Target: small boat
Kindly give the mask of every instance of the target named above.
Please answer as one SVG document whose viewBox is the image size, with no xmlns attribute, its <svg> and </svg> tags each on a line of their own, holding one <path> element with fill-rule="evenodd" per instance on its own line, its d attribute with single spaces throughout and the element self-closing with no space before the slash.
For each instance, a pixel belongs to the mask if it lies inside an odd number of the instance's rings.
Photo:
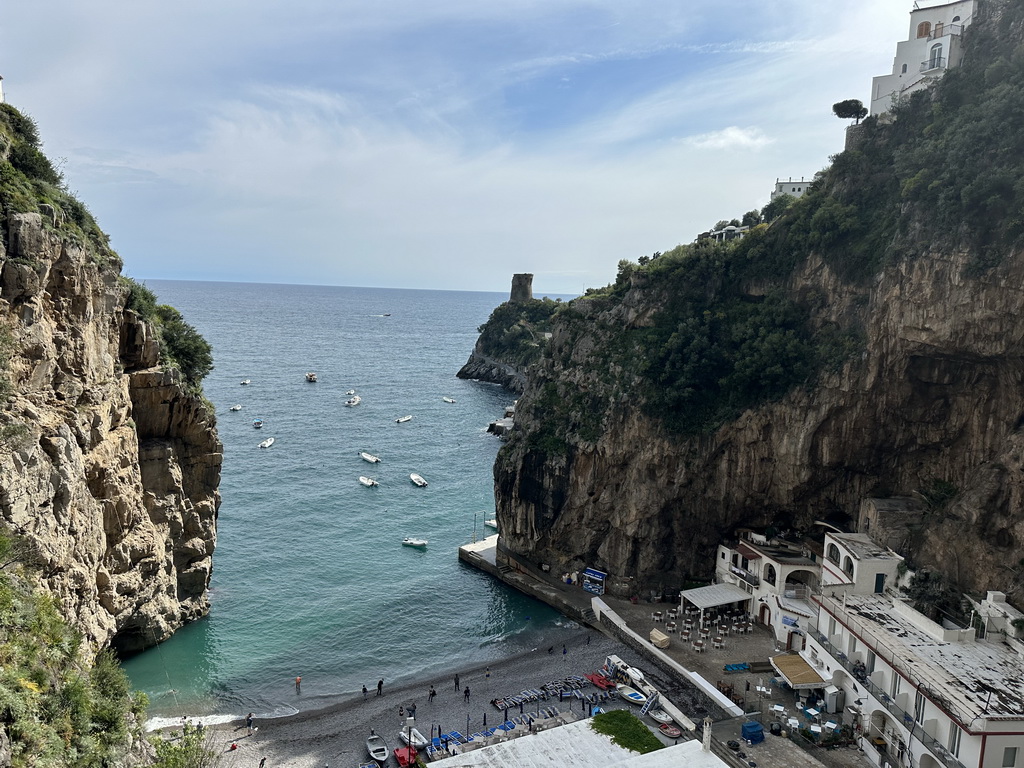
<svg viewBox="0 0 1024 768">
<path fill-rule="evenodd" d="M 359 452 L 359 456 L 365 461 L 371 463 L 378 463 L 382 460 L 379 457 L 374 455 L 367 452 Z"/>
<path fill-rule="evenodd" d="M 260 418 L 254 419 L 252 424 L 254 429 L 261 429 L 264 425 L 264 421 Z"/>
<path fill-rule="evenodd" d="M 243 408 L 241 404 L 235 404 L 228 409 L 231 411 L 239 411 Z"/>
<path fill-rule="evenodd" d="M 484 526 L 497 530 L 498 526 L 496 519 L 488 519 L 484 521 Z"/>
<path fill-rule="evenodd" d="M 420 732 L 415 727 L 411 728 L 402 728 L 398 733 L 399 737 L 405 744 L 418 749 L 426 748 L 431 742 Z"/>
<path fill-rule="evenodd" d="M 394 419 L 396 423 L 404 423 L 408 422 L 412 420 L 412 415 L 408 415 Z"/>
<path fill-rule="evenodd" d="M 409 476 L 412 483 L 419 487 L 426 487 L 428 484 L 423 477 L 415 473 L 413 473 Z"/>
<path fill-rule="evenodd" d="M 354 389 L 350 389 L 345 393 L 347 396 L 351 396 L 356 394 L 356 392 Z"/>
<path fill-rule="evenodd" d="M 442 397 L 443 402 L 448 403 L 455 403 L 456 401 L 455 399 L 450 397 L 446 396 Z"/>
<path fill-rule="evenodd" d="M 402 540 L 402 545 L 404 546 L 422 549 L 426 548 L 429 540 L 412 537 L 407 537 Z"/>
<path fill-rule="evenodd" d="M 367 487 L 376 487 L 380 484 L 376 480 L 365 476 L 361 476 L 358 478 L 360 483 Z"/>
<path fill-rule="evenodd" d="M 249 379 L 245 379 L 240 382 L 241 385 L 249 385 L 251 382 L 251 380 Z"/>
<path fill-rule="evenodd" d="M 355 395 L 349 399 L 345 401 L 345 406 L 354 406 L 358 405 L 361 401 L 361 396 Z"/>
<path fill-rule="evenodd" d="M 275 442 L 275 438 L 271 437 L 259 443 L 259 448 L 268 448 L 272 446 Z"/>
<path fill-rule="evenodd" d="M 397 761 L 400 768 L 407 768 L 407 766 L 415 766 L 417 763 L 417 750 L 411 746 L 404 746 L 396 749 L 394 753 Z"/>
<path fill-rule="evenodd" d="M 392 313 L 384 313 L 383 315 L 384 317 L 388 317 L 392 316 Z"/>
<path fill-rule="evenodd" d="M 658 708 L 653 708 L 646 713 L 654 720 L 660 723 L 664 723 L 671 724 L 673 719 L 665 710 Z"/>
<path fill-rule="evenodd" d="M 681 730 L 677 727 L 670 724 L 664 723 L 658 726 L 660 732 L 667 737 L 674 739 L 680 737 L 682 734 Z"/>
<path fill-rule="evenodd" d="M 383 763 L 387 761 L 389 754 L 389 750 L 386 744 L 382 738 L 371 731 L 371 735 L 366 740 L 367 751 L 372 758 L 379 763 Z"/>
<path fill-rule="evenodd" d="M 616 687 L 619 697 L 635 705 L 642 705 L 647 702 L 647 697 L 634 688 L 624 684 L 618 684 Z"/>
<path fill-rule="evenodd" d="M 312 383 L 317 383 L 317 374 L 314 372 L 307 372 L 305 375 L 305 381 Z"/>
<path fill-rule="evenodd" d="M 588 673 L 583 676 L 589 680 L 598 688 L 603 691 L 615 686 L 614 683 L 604 676 L 597 673 Z"/>
</svg>

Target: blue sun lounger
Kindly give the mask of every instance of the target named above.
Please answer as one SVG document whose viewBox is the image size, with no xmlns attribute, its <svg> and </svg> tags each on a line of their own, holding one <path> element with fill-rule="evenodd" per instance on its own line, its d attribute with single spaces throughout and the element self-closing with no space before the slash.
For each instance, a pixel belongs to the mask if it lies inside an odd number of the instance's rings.
<svg viewBox="0 0 1024 768">
<path fill-rule="evenodd" d="M 728 664 L 723 667 L 724 672 L 729 673 L 735 673 L 740 672 L 749 671 L 750 667 L 749 663 L 736 663 L 732 664 Z"/>
</svg>

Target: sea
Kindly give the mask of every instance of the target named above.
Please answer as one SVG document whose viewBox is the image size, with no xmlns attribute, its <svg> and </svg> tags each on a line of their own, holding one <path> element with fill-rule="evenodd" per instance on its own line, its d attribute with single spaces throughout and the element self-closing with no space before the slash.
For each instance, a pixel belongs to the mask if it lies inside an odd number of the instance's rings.
<svg viewBox="0 0 1024 768">
<path fill-rule="evenodd" d="M 251 711 L 262 717 L 283 716 L 340 702 L 383 679 L 389 687 L 482 664 L 553 642 L 573 626 L 556 611 L 457 561 L 457 547 L 494 533 L 483 522 L 494 518 L 492 467 L 501 442 L 485 430 L 513 400 L 513 394 L 496 385 L 456 379 L 491 311 L 508 297 L 504 293 L 151 280 L 145 282 L 163 304 L 173 305 L 212 344 L 215 366 L 204 382 L 205 395 L 214 404 L 224 456 L 209 616 L 183 627 L 167 641 L 123 661 L 133 686 L 149 695 L 152 727 L 187 716 L 217 723 Z M 426 538 L 429 546 L 420 551 L 400 544 L 405 536 Z M 410 482 L 410 473 L 419 473 L 429 484 L 421 489 Z M 344 405 L 353 389 L 362 399 L 357 406 Z M 382 458 L 376 465 L 359 458 L 364 451 Z M 372 489 L 359 483 L 361 474 L 378 480 Z M 258 444 L 271 436 L 274 445 L 262 450 Z M 309 371 L 317 373 L 317 383 L 305 381 Z"/>
</svg>

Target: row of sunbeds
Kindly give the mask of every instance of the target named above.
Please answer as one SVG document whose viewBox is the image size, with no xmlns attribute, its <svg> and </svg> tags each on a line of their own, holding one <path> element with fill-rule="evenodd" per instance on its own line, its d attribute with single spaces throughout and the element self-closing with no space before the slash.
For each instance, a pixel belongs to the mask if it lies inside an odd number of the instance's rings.
<svg viewBox="0 0 1024 768">
<path fill-rule="evenodd" d="M 455 754 L 459 751 L 459 746 L 482 741 L 497 734 L 510 734 L 517 729 L 529 729 L 534 722 L 547 720 L 559 716 L 558 707 L 550 706 L 532 712 L 514 716 L 497 726 L 480 730 L 468 736 L 463 735 L 457 731 L 452 731 L 433 738 L 425 750 L 428 760 L 435 760 Z"/>
</svg>

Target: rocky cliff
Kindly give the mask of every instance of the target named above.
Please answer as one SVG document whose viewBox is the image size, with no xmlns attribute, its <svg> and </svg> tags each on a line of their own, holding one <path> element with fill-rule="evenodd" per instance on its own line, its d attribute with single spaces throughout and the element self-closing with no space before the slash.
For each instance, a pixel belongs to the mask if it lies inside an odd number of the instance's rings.
<svg viewBox="0 0 1024 768">
<path fill-rule="evenodd" d="M 1019 131 L 987 125 L 981 115 L 1024 108 L 1024 64 L 1013 52 L 1024 36 L 1021 10 L 992 0 L 968 42 L 966 67 L 901 109 L 892 125 L 870 121 L 861 147 L 839 155 L 808 197 L 738 246 L 685 246 L 649 264 L 622 266 L 615 287 L 574 301 L 552 317 L 552 339 L 530 372 L 517 408 L 516 429 L 495 465 L 495 491 L 503 554 L 535 566 L 544 562 L 559 572 L 592 566 L 609 572 L 613 591 L 680 588 L 688 578 L 709 576 L 716 544 L 740 525 L 810 530 L 821 519 L 853 529 L 861 500 L 869 496 L 911 495 L 927 501 L 924 524 L 909 538 L 908 553 L 916 563 L 934 565 L 965 590 L 999 589 L 1024 598 L 1024 289 L 1024 253 L 1017 223 L 1023 191 L 992 192 L 993 179 L 1020 177 Z"/>
<path fill-rule="evenodd" d="M 98 646 L 111 645 L 121 651 L 137 650 L 167 638 L 176 628 L 208 612 L 207 590 L 215 545 L 221 451 L 212 410 L 175 370 L 160 366 L 160 346 L 152 326 L 124 307 L 129 289 L 119 277 L 117 257 L 102 259 L 64 227 L 62 217 L 48 204 L 49 216 L 5 208 L 0 253 L 0 324 L 9 338 L 7 372 L 11 393 L 2 411 L 3 441 L 0 445 L 0 518 L 36 546 L 43 587 L 56 596 L 65 616 Z"/>
</svg>

